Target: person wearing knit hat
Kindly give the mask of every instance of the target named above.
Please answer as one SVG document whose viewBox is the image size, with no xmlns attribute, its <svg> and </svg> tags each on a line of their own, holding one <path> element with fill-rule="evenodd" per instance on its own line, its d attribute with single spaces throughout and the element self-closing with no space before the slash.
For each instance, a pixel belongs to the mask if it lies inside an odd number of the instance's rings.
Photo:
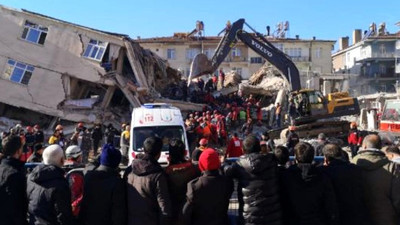
<svg viewBox="0 0 400 225">
<path fill-rule="evenodd" d="M 109 225 L 110 224 L 126 224 L 127 207 L 125 202 L 126 200 L 126 195 L 125 184 L 119 173 L 118 166 L 121 160 L 121 153 L 110 144 L 105 144 L 102 148 L 102 152 L 100 158 L 100 166 L 94 170 L 87 172 L 84 179 L 84 193 L 80 213 L 80 218 L 83 224 Z"/>
<path fill-rule="evenodd" d="M 121 159 L 121 152 L 114 148 L 115 147 L 111 144 L 106 144 L 104 145 L 103 145 L 101 154 L 100 159 L 100 164 L 111 168 L 117 168 L 120 163 Z"/>
<path fill-rule="evenodd" d="M 199 159 L 199 166 L 203 175 L 189 182 L 187 188 L 187 199 L 183 209 L 183 224 L 199 225 L 208 224 L 229 224 L 229 221 L 227 213 L 229 204 L 229 200 L 233 191 L 233 180 L 218 173 L 221 165 L 218 154 L 215 150 L 209 148 L 204 150 Z"/>
<path fill-rule="evenodd" d="M 201 171 L 202 172 L 207 171 L 218 170 L 219 169 L 221 165 L 218 154 L 214 149 L 208 148 L 202 151 L 204 152 L 200 155 L 198 166 Z"/>
</svg>

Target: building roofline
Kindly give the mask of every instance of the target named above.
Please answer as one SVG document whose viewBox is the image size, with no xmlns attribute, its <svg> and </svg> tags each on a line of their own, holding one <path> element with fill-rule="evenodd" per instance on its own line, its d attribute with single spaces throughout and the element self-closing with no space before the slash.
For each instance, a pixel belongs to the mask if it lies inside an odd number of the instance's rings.
<svg viewBox="0 0 400 225">
<path fill-rule="evenodd" d="M 30 11 L 25 9 L 21 9 L 21 11 L 26 13 L 52 20 L 70 25 L 76 26 L 81 28 L 88 29 L 92 31 L 98 32 L 114 36 L 117 36 L 121 38 L 128 38 L 129 36 L 129 35 L 117 33 L 105 31 L 81 25 L 70 22 L 52 17 L 38 13 Z"/>
<path fill-rule="evenodd" d="M 38 13 L 24 9 L 17 9 L 5 6 L 0 4 L 0 7 L 7 10 L 12 11 L 29 14 L 32 15 L 41 17 L 46 19 L 55 21 L 81 28 L 92 31 L 100 33 L 118 37 L 121 38 L 129 38 L 129 35 L 116 33 L 112 32 L 105 31 L 77 24 L 63 20 L 52 17 Z"/>
<path fill-rule="evenodd" d="M 207 36 L 199 38 L 191 36 L 192 37 L 181 37 L 168 36 L 166 37 L 159 37 L 147 38 L 135 39 L 136 42 L 141 43 L 157 43 L 161 42 L 170 43 L 193 42 L 202 41 L 211 41 L 209 42 L 215 41 L 219 42 L 220 41 L 222 37 L 218 36 Z M 287 38 L 283 39 L 273 38 L 267 38 L 268 41 L 275 42 L 294 42 L 292 41 L 301 42 L 326 42 L 334 44 L 336 41 L 331 40 L 307 39 L 303 39 Z"/>
<path fill-rule="evenodd" d="M 393 39 L 393 41 L 400 40 L 400 32 L 398 32 L 396 33 L 383 36 L 372 36 L 358 42 L 357 43 L 347 47 L 347 48 L 340 50 L 332 54 L 332 57 L 339 55 L 362 45 L 366 42 L 371 42 L 377 40 L 389 40 Z"/>
</svg>

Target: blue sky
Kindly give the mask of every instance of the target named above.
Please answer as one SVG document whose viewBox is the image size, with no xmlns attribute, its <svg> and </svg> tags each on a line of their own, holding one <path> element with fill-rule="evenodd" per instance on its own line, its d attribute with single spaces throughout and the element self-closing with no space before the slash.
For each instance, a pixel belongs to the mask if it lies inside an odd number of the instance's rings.
<svg viewBox="0 0 400 225">
<path fill-rule="evenodd" d="M 290 24 L 289 36 L 294 38 L 297 34 L 304 39 L 310 39 L 315 35 L 317 39 L 336 40 L 340 37 L 345 36 L 351 37 L 352 30 L 358 28 L 364 30 L 368 29 L 369 24 L 373 22 L 378 23 L 385 22 L 389 32 L 396 32 L 400 30 L 395 23 L 400 21 L 400 0 L 387 0 L 383 1 L 373 0 L 328 0 L 239 0 L 169 0 L 113 0 L 109 1 L 77 0 L 2 0 L 0 4 L 13 8 L 21 8 L 82 25 L 106 31 L 128 34 L 133 38 L 140 37 L 170 36 L 175 32 L 188 32 L 194 29 L 196 20 L 204 21 L 206 35 L 215 35 L 224 28 L 227 21 L 234 21 L 240 18 L 245 18 L 247 23 L 263 34 L 269 24 L 273 31 L 278 22 L 287 20 Z"/>
</svg>

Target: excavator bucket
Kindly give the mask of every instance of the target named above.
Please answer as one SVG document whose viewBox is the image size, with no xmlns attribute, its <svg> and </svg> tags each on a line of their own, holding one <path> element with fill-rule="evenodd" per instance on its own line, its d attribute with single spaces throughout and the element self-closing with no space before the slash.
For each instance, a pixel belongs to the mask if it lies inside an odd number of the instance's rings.
<svg viewBox="0 0 400 225">
<path fill-rule="evenodd" d="M 211 62 L 205 54 L 201 53 L 195 56 L 192 62 L 190 70 L 190 74 L 188 78 L 188 87 L 190 84 L 192 79 L 193 79 L 202 75 L 212 73 L 212 64 Z"/>
</svg>

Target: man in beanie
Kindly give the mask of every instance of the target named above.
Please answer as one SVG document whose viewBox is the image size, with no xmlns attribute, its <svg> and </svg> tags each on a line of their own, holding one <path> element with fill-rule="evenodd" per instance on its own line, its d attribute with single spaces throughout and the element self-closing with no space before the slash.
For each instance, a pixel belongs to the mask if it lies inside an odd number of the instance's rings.
<svg viewBox="0 0 400 225">
<path fill-rule="evenodd" d="M 224 171 L 230 177 L 238 179 L 238 193 L 240 222 L 247 225 L 268 224 L 281 224 L 282 220 L 282 213 L 280 199 L 278 180 L 278 172 L 277 163 L 273 154 L 261 154 L 260 142 L 256 136 L 250 135 L 243 142 L 243 149 L 245 154 L 239 158 L 237 162 L 229 166 L 225 166 Z"/>
<path fill-rule="evenodd" d="M 229 200 L 233 191 L 233 181 L 225 176 L 220 175 L 219 170 L 220 166 L 221 166 L 218 153 L 214 150 L 209 148 L 204 150 L 199 159 L 199 167 L 202 173 L 200 177 L 195 179 L 188 183 L 187 188 L 187 198 L 186 203 L 183 209 L 184 224 L 189 225 L 225 225 L 229 224 L 227 213 L 229 204 Z"/>
<path fill-rule="evenodd" d="M 68 225 L 75 224 L 72 214 L 71 203 L 71 195 L 68 183 L 64 176 L 64 172 L 62 168 L 64 161 L 64 153 L 62 148 L 59 145 L 55 144 L 47 147 L 43 153 L 43 161 L 44 165 L 40 165 L 34 168 L 28 177 L 27 188 L 27 193 L 29 201 L 29 216 L 30 224 L 37 224 Z"/>
<path fill-rule="evenodd" d="M 17 159 L 22 155 L 22 150 L 23 146 L 20 137 L 16 135 L 11 135 L 2 139 L 2 144 L 3 148 L 1 152 L 5 155 L 0 164 L 0 224 L 9 225 L 26 225 L 27 203 L 28 202 L 26 194 L 26 179 L 24 171 L 24 163 Z"/>
<path fill-rule="evenodd" d="M 80 216 L 81 224 L 88 225 L 120 225 L 126 224 L 126 211 L 127 213 L 126 202 L 125 185 L 119 174 L 119 169 L 118 167 L 121 160 L 121 153 L 110 144 L 105 144 L 102 148 L 100 159 L 100 166 L 94 170 L 86 172 L 84 183 L 84 189 L 85 191 L 82 202 Z"/>
<path fill-rule="evenodd" d="M 132 161 L 132 165 L 128 167 L 125 173 L 125 177 L 127 181 L 128 222 L 129 225 L 169 225 L 172 213 L 172 210 L 166 175 L 162 168 L 157 161 L 160 157 L 163 144 L 161 139 L 157 137 L 149 137 L 143 142 L 144 154 L 140 154 Z"/>
</svg>

